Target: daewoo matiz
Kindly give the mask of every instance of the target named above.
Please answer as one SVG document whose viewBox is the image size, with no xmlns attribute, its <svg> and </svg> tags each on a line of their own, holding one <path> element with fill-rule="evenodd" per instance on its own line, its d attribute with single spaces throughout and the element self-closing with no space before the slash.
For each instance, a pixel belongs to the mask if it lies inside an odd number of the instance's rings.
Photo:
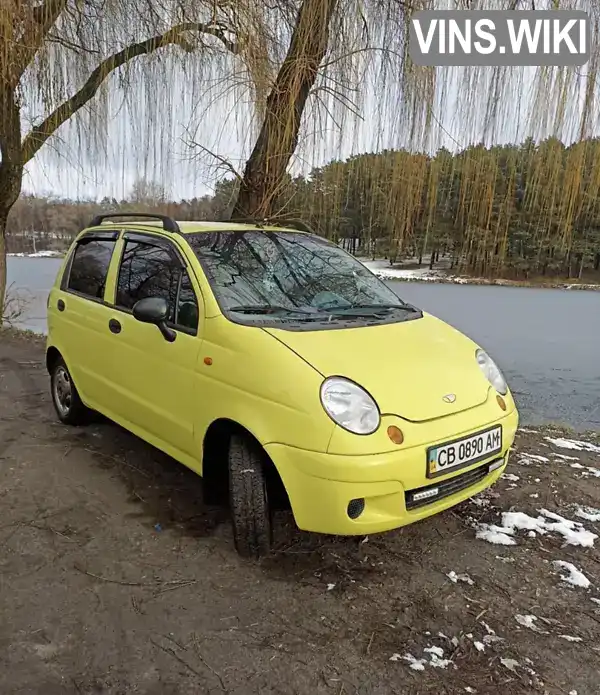
<svg viewBox="0 0 600 695">
<path fill-rule="evenodd" d="M 62 423 L 83 424 L 92 410 L 100 412 L 204 477 L 204 489 L 210 501 L 220 490 L 229 495 L 235 545 L 240 554 L 259 557 L 271 546 L 273 498 L 284 489 L 298 528 L 326 534 L 361 535 L 394 529 L 443 511 L 492 485 L 505 469 L 518 422 L 517 408 L 501 371 L 485 351 L 451 326 L 407 303 L 350 254 L 319 236 L 294 229 L 245 224 L 175 221 L 165 216 L 100 215 L 76 237 L 49 295 L 47 357 L 54 406 Z"/>
</svg>

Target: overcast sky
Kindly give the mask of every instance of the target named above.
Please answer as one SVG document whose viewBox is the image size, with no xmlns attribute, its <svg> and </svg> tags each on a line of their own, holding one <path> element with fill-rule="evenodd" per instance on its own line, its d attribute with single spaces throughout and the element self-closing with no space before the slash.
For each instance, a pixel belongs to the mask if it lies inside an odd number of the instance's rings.
<svg viewBox="0 0 600 695">
<path fill-rule="evenodd" d="M 249 111 L 239 93 L 218 99 L 216 90 L 199 99 L 182 74 L 172 74 L 175 87 L 168 90 L 140 88 L 124 98 L 114 79 L 110 84 L 110 97 L 106 106 L 110 114 L 105 134 L 106 152 L 93 152 L 86 138 L 82 139 L 75 123 L 65 124 L 29 165 L 24 182 L 24 191 L 40 195 L 52 194 L 60 197 L 101 199 L 106 196 L 121 199 L 127 196 L 135 180 L 143 177 L 161 182 L 172 199 L 194 198 L 212 192 L 216 180 L 227 175 L 224 167 L 204 152 L 193 159 L 185 143 L 192 134 L 195 141 L 226 159 L 241 173 L 255 136 L 251 131 Z M 406 146 L 408 139 L 409 123 L 394 118 L 393 90 L 378 85 L 365 95 L 360 119 L 348 117 L 339 124 L 339 111 L 324 123 L 306 112 L 300 146 L 291 169 L 293 174 L 308 174 L 310 169 L 333 159 L 344 159 L 352 154 Z M 455 151 L 481 139 L 484 132 L 488 142 L 521 142 L 529 133 L 526 116 L 532 97 L 532 70 L 514 71 L 515 85 L 511 98 L 502 103 L 501 127 L 498 132 L 484 128 L 484 112 L 472 106 L 466 108 L 462 100 L 481 102 L 485 97 L 472 99 L 459 82 L 459 69 L 445 68 L 437 82 L 446 86 L 446 102 L 441 104 L 441 91 L 433 112 L 435 138 L 423 145 L 432 153 L 440 146 Z M 156 100 L 161 108 L 159 122 L 149 116 L 148 101 Z M 582 100 L 575 98 L 568 105 L 568 117 L 572 122 Z M 483 96 L 487 88 L 480 84 Z"/>
</svg>

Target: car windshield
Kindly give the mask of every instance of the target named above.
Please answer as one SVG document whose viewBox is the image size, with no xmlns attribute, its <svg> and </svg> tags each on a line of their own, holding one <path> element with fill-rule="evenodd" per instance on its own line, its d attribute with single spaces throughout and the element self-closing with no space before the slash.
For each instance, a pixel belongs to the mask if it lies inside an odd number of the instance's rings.
<svg viewBox="0 0 600 695">
<path fill-rule="evenodd" d="M 375 314 L 378 310 L 411 309 L 397 295 L 355 258 L 331 242 L 312 235 L 283 231 L 250 230 L 246 232 L 222 231 L 187 235 L 187 239 L 202 265 L 222 310 L 243 313 L 247 316 L 269 314 L 271 318 L 291 317 L 295 320 L 308 319 L 313 315 L 327 312 L 349 319 L 353 309 L 362 309 L 360 316 Z"/>
</svg>

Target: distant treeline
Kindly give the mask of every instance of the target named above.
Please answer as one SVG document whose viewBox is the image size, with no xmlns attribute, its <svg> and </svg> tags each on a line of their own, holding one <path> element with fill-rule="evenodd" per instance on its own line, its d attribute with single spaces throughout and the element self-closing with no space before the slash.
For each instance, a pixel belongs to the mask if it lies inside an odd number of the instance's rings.
<svg viewBox="0 0 600 695">
<path fill-rule="evenodd" d="M 539 144 L 529 139 L 522 144 L 487 148 L 482 145 L 472 146 L 456 154 L 441 148 L 434 157 L 401 150 L 359 155 L 315 169 L 307 177 L 287 178 L 272 205 L 278 219 L 302 219 L 323 235 L 339 241 L 342 237 L 353 252 L 389 258 L 391 262 L 409 257 L 435 264 L 442 257 L 457 271 L 492 277 L 595 277 L 600 274 L 600 139 L 587 140 L 568 147 L 553 137 Z M 62 238 L 70 238 L 99 212 L 147 210 L 168 214 L 179 220 L 228 220 L 238 191 L 236 179 L 219 182 L 214 195 L 176 202 L 168 201 L 159 185 L 141 180 L 135 185 L 129 200 L 75 201 L 22 196 L 12 211 L 9 228 L 12 246 L 29 243 L 20 236 L 34 230 L 56 248 Z"/>
</svg>

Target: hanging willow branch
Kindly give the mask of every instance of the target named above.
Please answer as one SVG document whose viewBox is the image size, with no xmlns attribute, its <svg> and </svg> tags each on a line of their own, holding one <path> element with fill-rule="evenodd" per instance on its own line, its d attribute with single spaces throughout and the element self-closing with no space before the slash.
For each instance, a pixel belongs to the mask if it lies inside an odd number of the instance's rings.
<svg viewBox="0 0 600 695">
<path fill-rule="evenodd" d="M 169 45 L 176 45 L 189 52 L 194 50 L 185 34 L 189 32 L 209 34 L 216 37 L 233 54 L 239 53 L 239 46 L 226 37 L 223 26 L 187 22 L 174 27 L 165 33 L 131 45 L 103 60 L 91 74 L 81 89 L 61 105 L 40 124 L 32 128 L 23 141 L 22 150 L 22 163 L 26 165 L 53 133 L 75 113 L 93 98 L 101 85 L 110 74 L 136 57 L 154 52 Z"/>
</svg>

